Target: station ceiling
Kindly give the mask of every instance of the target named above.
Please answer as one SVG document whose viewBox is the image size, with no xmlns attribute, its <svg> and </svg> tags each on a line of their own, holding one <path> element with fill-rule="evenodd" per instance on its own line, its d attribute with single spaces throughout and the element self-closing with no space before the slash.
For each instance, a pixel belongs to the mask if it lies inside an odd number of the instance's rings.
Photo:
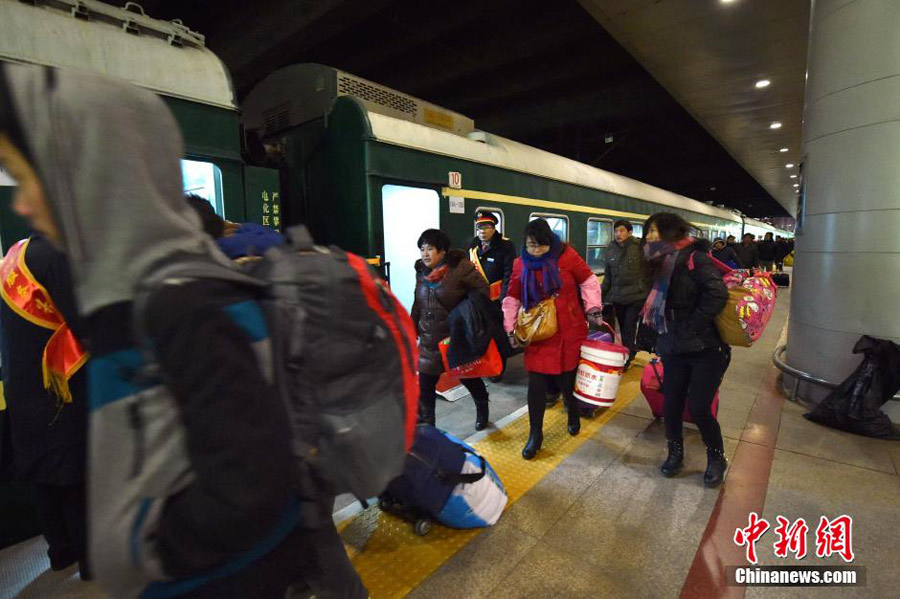
<svg viewBox="0 0 900 599">
<path fill-rule="evenodd" d="M 748 159 L 759 140 L 723 117 L 730 111 L 742 112 L 744 99 L 729 96 L 710 82 L 717 72 L 709 67 L 702 75 L 708 98 L 698 100 L 684 88 L 702 67 L 683 68 L 677 76 L 669 77 L 678 60 L 703 61 L 731 71 L 754 57 L 754 45 L 749 42 L 730 68 L 719 55 L 705 56 L 702 33 L 679 21 L 678 12 L 646 13 L 657 30 L 666 14 L 687 33 L 691 51 L 663 60 L 679 43 L 658 44 L 652 52 L 640 41 L 641 11 L 678 7 L 690 14 L 689 6 L 718 4 L 722 0 L 581 0 L 463 0 L 456 2 L 423 2 L 416 0 L 224 0 L 142 0 L 147 15 L 163 19 L 181 18 L 185 25 L 207 37 L 207 45 L 221 57 L 231 72 L 240 98 L 247 94 L 255 83 L 282 66 L 303 62 L 324 63 L 472 117 L 478 128 L 700 200 L 736 208 L 753 217 L 786 216 L 791 192 L 765 173 L 778 165 Z M 780 117 L 799 152 L 802 91 L 799 106 L 790 106 L 792 117 Z M 761 70 L 749 69 L 743 78 L 751 82 Z M 728 96 L 723 103 L 708 102 L 716 94 Z M 657 77 L 650 74 L 629 52 L 635 53 Z M 750 20 L 748 30 L 759 24 Z"/>
</svg>

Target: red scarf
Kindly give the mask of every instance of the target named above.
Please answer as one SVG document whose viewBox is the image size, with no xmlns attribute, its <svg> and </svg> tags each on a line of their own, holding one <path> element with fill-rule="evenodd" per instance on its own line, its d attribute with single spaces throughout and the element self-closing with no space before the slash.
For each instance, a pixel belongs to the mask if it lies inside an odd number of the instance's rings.
<svg viewBox="0 0 900 599">
<path fill-rule="evenodd" d="M 449 265 L 446 263 L 432 270 L 429 274 L 425 276 L 425 279 L 430 282 L 435 283 L 439 282 L 448 274 L 449 270 Z"/>
</svg>

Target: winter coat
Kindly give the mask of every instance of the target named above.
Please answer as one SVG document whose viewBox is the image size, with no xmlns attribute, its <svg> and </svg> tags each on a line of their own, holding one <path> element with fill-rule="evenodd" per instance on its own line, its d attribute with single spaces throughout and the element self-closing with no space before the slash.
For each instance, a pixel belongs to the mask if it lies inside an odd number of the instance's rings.
<svg viewBox="0 0 900 599">
<path fill-rule="evenodd" d="M 728 291 L 721 274 L 708 255 L 708 244 L 699 242 L 679 250 L 666 298 L 666 319 L 667 331 L 659 336 L 657 350 L 660 355 L 690 353 L 721 346 L 723 343 L 713 320 L 725 306 L 728 299 Z M 688 268 L 688 262 L 693 252 L 694 269 Z"/>
<path fill-rule="evenodd" d="M 742 268 L 747 269 L 760 266 L 759 250 L 755 242 L 748 244 L 742 243 L 732 246 L 740 261 Z"/>
<path fill-rule="evenodd" d="M 790 253 L 790 247 L 788 243 L 783 241 L 776 241 L 776 261 L 783 261 L 786 256 Z"/>
<path fill-rule="evenodd" d="M 500 299 L 506 296 L 510 278 L 512 274 L 513 264 L 517 256 L 517 251 L 514 245 L 510 240 L 504 237 L 497 231 L 490 240 L 488 250 L 482 253 L 482 243 L 476 236 L 470 245 L 470 261 L 473 257 L 472 251 L 474 249 L 489 285 L 502 280 Z"/>
<path fill-rule="evenodd" d="M 588 326 L 584 314 L 585 309 L 601 308 L 600 295 L 600 284 L 591 269 L 574 249 L 566 245 L 558 261 L 562 286 L 555 300 L 558 325 L 557 333 L 548 339 L 530 344 L 525 349 L 525 366 L 527 371 L 548 374 L 557 374 L 574 370 L 578 364 L 581 346 L 588 334 Z M 515 314 L 521 304 L 523 268 L 522 259 L 518 258 L 515 263 L 507 297 L 504 301 L 505 327 L 508 332 L 514 328 Z M 582 306 L 582 294 L 586 305 Z"/>
<path fill-rule="evenodd" d="M 739 258 L 735 252 L 732 246 L 726 246 L 718 250 L 713 250 L 712 254 L 716 259 L 733 268 L 742 268 L 742 264 Z"/>
<path fill-rule="evenodd" d="M 448 352 L 448 364 L 452 368 L 475 361 L 485 354 L 491 341 L 495 341 L 498 351 L 503 355 L 508 355 L 510 347 L 502 327 L 502 314 L 498 305 L 480 292 L 470 294 L 449 313 L 450 341 Z"/>
<path fill-rule="evenodd" d="M 19 480 L 46 485 L 69 485 L 82 482 L 85 476 L 87 437 L 87 407 L 86 364 L 68 382 L 74 401 L 64 404 L 44 388 L 42 370 L 43 351 L 53 332 L 21 317 L 0 299 L 0 325 L 2 333 L 2 370 L 9 422 L 10 443 L 5 447 L 12 454 L 1 459 L 4 463 L 11 457 L 13 475 Z M 25 262 L 35 279 L 44 286 L 54 303 L 73 331 L 78 332 L 81 327 L 77 313 L 68 262 L 62 253 L 54 249 L 46 239 L 35 234 L 26 249 Z"/>
<path fill-rule="evenodd" d="M 459 250 L 449 250 L 444 261 L 451 269 L 440 282 L 432 283 L 425 279 L 432 269 L 426 267 L 420 259 L 416 263 L 416 282 L 415 297 L 411 315 L 416 326 L 419 337 L 419 371 L 426 374 L 438 375 L 444 371 L 438 343 L 450 335 L 449 313 L 472 291 L 478 291 L 488 295 L 488 284 L 467 258 L 465 253 Z"/>
<path fill-rule="evenodd" d="M 602 292 L 604 300 L 607 304 L 628 304 L 645 300 L 652 286 L 650 279 L 649 270 L 639 241 L 632 236 L 622 244 L 615 243 L 607 249 L 604 262 L 605 268 L 602 286 Z"/>
<path fill-rule="evenodd" d="M 757 243 L 757 247 L 760 261 L 769 262 L 775 262 L 778 258 L 778 250 L 775 240 L 768 241 L 764 240 Z"/>
</svg>

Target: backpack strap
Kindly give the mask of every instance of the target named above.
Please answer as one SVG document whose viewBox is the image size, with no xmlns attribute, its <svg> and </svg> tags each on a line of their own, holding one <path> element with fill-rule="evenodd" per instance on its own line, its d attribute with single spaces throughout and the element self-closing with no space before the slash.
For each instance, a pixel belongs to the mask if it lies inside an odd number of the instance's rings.
<svg viewBox="0 0 900 599">
<path fill-rule="evenodd" d="M 712 261 L 714 266 L 724 275 L 731 273 L 733 269 L 723 262 L 714 257 L 710 251 L 707 255 Z M 687 265 L 688 271 L 693 271 L 695 266 L 694 259 L 694 255 L 697 250 L 693 250 L 688 258 Z"/>
<path fill-rule="evenodd" d="M 471 484 L 479 481 L 486 475 L 487 469 L 487 464 L 485 458 L 479 455 L 466 447 L 462 447 L 464 452 L 475 456 L 480 462 L 481 471 L 472 473 L 458 473 L 454 474 L 441 471 L 437 471 L 436 476 L 444 482 L 455 484 Z"/>
</svg>

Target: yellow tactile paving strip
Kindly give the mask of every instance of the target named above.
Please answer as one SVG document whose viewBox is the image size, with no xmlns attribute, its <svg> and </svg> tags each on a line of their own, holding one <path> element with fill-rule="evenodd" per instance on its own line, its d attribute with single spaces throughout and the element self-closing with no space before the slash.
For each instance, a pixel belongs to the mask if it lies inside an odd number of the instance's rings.
<svg viewBox="0 0 900 599">
<path fill-rule="evenodd" d="M 374 599 L 393 599 L 405 596 L 485 529 L 455 530 L 436 524 L 426 537 L 417 537 L 412 530 L 412 525 L 372 507 L 341 527 L 343 538 L 356 568 Z M 560 403 L 545 414 L 543 448 L 536 459 L 528 462 L 521 457 L 521 450 L 527 438 L 528 426 L 527 414 L 474 445 L 475 449 L 485 456 L 501 478 L 509 497 L 507 509 L 632 401 L 639 393 L 641 369 L 636 367 L 625 374 L 619 388 L 616 405 L 592 419 L 583 418 L 580 435 L 573 437 L 566 432 L 566 415 Z"/>
</svg>

